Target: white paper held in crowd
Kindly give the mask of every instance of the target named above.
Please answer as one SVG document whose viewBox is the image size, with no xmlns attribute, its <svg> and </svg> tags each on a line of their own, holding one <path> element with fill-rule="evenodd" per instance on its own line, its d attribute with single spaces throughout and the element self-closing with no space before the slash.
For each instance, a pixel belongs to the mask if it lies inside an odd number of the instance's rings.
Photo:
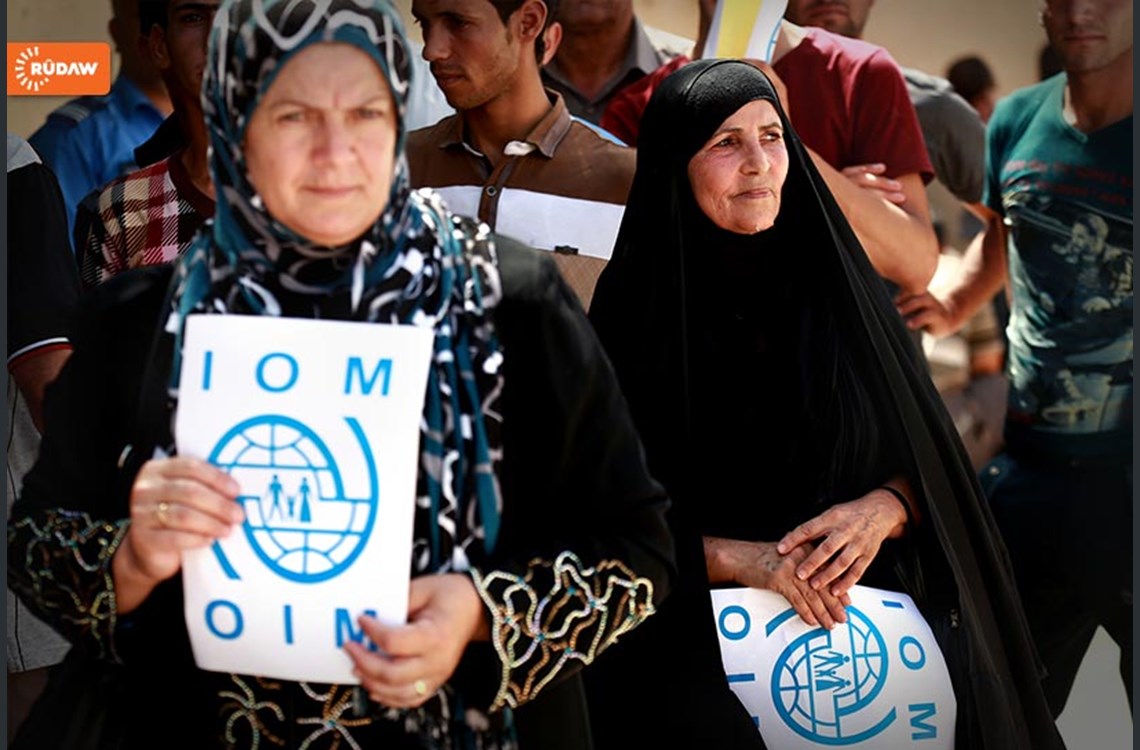
<svg viewBox="0 0 1140 750">
<path fill-rule="evenodd" d="M 182 556 L 186 620 L 197 665 L 204 669 L 302 681 L 357 683 L 343 645 L 349 639 L 367 643 L 357 620 L 365 612 L 393 625 L 406 621 L 421 416 L 433 343 L 431 329 L 369 323 L 232 315 L 191 315 L 186 322 L 175 435 L 178 454 L 206 459 L 238 480 L 246 521 L 224 540 Z"/>
<path fill-rule="evenodd" d="M 754 719 L 769 750 L 818 750 L 824 748 L 954 750 L 956 702 L 943 656 L 926 621 L 908 595 L 856 585 L 850 592 L 852 603 L 847 609 L 848 621 L 830 630 L 806 624 L 778 593 L 742 588 L 712 590 L 712 596 L 725 672 L 731 688 Z"/>
<path fill-rule="evenodd" d="M 750 58 L 770 63 L 775 46 L 777 34 L 787 6 L 787 0 L 718 0 L 711 23 L 703 54 L 703 58 Z"/>
</svg>

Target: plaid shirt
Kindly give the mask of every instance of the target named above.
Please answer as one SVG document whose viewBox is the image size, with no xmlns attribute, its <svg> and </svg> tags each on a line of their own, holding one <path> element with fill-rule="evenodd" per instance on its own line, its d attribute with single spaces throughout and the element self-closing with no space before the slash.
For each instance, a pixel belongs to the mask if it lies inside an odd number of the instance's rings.
<svg viewBox="0 0 1140 750">
<path fill-rule="evenodd" d="M 179 153 L 168 158 L 111 181 L 102 190 L 97 199 L 97 218 L 92 222 L 80 247 L 80 273 L 84 288 L 90 288 L 130 268 L 150 266 L 172 261 L 185 249 L 204 222 L 213 215 L 213 202 L 194 187 L 179 158 Z"/>
</svg>

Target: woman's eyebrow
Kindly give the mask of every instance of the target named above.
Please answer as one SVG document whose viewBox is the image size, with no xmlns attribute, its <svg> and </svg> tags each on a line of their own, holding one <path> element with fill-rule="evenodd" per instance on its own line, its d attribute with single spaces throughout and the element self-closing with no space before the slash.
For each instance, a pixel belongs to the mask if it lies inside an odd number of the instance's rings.
<svg viewBox="0 0 1140 750">
<path fill-rule="evenodd" d="M 264 103 L 270 108 L 278 108 L 283 106 L 287 106 L 307 108 L 313 108 L 312 103 L 288 97 L 284 97 L 275 101 Z M 349 106 L 348 108 L 363 106 L 379 101 L 384 100 L 388 98 L 384 92 L 377 92 L 367 96 L 359 101 Z"/>
<path fill-rule="evenodd" d="M 731 127 L 725 127 L 721 128 L 714 132 L 710 139 L 724 134 L 735 133 L 740 133 L 744 131 L 744 128 L 740 126 L 733 126 Z"/>
<path fill-rule="evenodd" d="M 718 129 L 708 140 L 711 140 L 725 134 L 741 133 L 745 131 L 744 126 L 731 126 Z M 779 130 L 783 130 L 783 126 L 781 122 L 777 120 L 759 126 L 759 131 Z"/>
</svg>

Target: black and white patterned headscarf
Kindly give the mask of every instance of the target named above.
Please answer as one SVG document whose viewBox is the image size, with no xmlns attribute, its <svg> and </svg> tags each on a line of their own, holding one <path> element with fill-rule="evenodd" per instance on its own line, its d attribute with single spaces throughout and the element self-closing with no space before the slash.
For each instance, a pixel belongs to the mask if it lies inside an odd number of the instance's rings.
<svg viewBox="0 0 1140 750">
<path fill-rule="evenodd" d="M 412 572 L 418 574 L 466 569 L 494 549 L 502 503 L 497 471 L 501 456 L 501 419 L 497 403 L 502 387 L 502 358 L 489 314 L 502 296 L 493 245 L 487 228 L 451 215 L 434 194 L 410 191 L 404 147 L 406 136 L 404 121 L 410 80 L 409 49 L 396 11 L 385 0 L 236 0 L 224 3 L 215 18 L 201 95 L 210 139 L 210 165 L 217 194 L 216 215 L 185 253 L 176 271 L 174 313 L 168 329 L 179 337 L 172 376 L 177 379 L 183 322 L 189 314 L 242 314 L 349 319 L 431 327 L 436 337 L 423 415 Z M 321 246 L 285 227 L 268 213 L 249 180 L 242 145 L 250 118 L 281 69 L 296 53 L 319 42 L 349 43 L 377 62 L 389 84 L 398 115 L 398 132 L 391 191 L 378 220 L 357 240 L 337 249 Z"/>
</svg>

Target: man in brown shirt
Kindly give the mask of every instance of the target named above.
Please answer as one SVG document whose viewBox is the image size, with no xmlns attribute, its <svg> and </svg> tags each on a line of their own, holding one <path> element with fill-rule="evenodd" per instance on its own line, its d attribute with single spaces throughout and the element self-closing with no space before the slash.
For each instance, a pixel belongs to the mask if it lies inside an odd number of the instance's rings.
<svg viewBox="0 0 1140 750">
<path fill-rule="evenodd" d="M 439 86 L 458 114 L 410 134 L 407 150 L 413 186 L 436 188 L 454 212 L 483 220 L 497 233 L 512 236 L 534 247 L 556 252 L 564 274 L 587 306 L 597 274 L 611 254 L 635 168 L 635 152 L 611 142 L 571 117 L 560 95 L 544 89 L 539 70 L 546 51 L 543 34 L 556 10 L 557 0 L 414 0 L 412 12 L 424 32 L 424 55 Z"/>
</svg>

